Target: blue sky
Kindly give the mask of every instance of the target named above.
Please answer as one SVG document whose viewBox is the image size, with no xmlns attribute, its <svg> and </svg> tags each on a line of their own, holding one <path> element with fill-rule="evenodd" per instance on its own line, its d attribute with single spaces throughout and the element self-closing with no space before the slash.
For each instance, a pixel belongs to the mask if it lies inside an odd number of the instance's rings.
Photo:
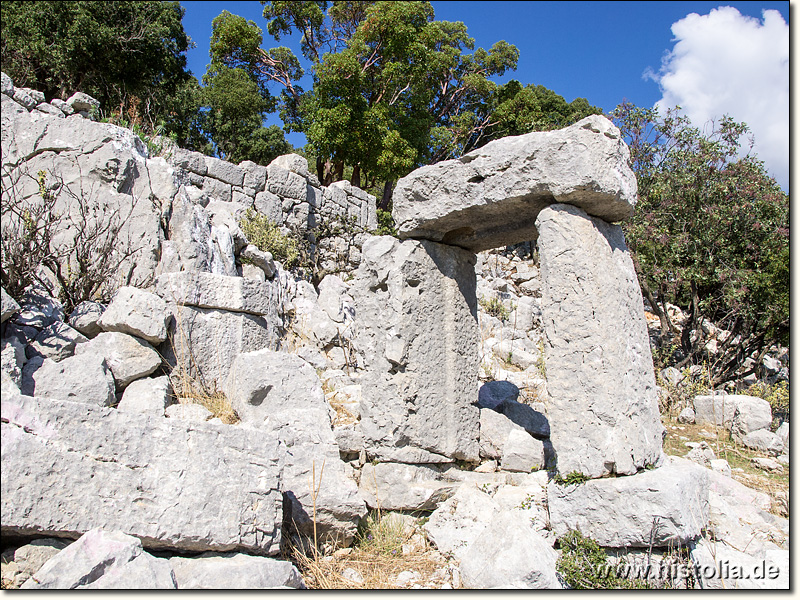
<svg viewBox="0 0 800 600">
<path fill-rule="evenodd" d="M 464 22 L 477 46 L 488 48 L 501 38 L 520 49 L 518 68 L 499 79 L 500 83 L 513 78 L 524 84 L 542 84 L 569 100 L 583 96 L 592 104 L 609 111 L 625 99 L 642 106 L 681 104 L 697 126 L 726 114 L 750 124 L 756 138 L 756 151 L 784 189 L 788 189 L 788 134 L 789 114 L 788 43 L 789 2 L 613 2 L 433 1 L 436 19 Z M 209 61 L 208 51 L 212 19 L 225 10 L 252 20 L 263 30 L 267 29 L 260 1 L 181 1 L 186 10 L 183 26 L 197 46 L 188 53 L 189 68 L 200 79 Z M 265 33 L 264 47 L 287 45 L 300 57 L 298 36 L 282 39 L 279 45 Z M 293 133 L 288 141 L 302 146 L 303 137 Z"/>
</svg>

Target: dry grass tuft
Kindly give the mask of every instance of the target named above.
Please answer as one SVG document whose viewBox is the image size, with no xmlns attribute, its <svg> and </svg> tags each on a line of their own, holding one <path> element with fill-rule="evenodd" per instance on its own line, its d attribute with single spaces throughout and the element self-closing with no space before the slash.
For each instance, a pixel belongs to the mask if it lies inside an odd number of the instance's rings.
<svg viewBox="0 0 800 600">
<path fill-rule="evenodd" d="M 180 404 L 198 404 L 204 407 L 226 424 L 237 424 L 240 420 L 228 399 L 223 392 L 216 389 L 209 390 L 199 382 L 183 372 L 173 372 L 170 378 L 176 396 Z"/>
<path fill-rule="evenodd" d="M 374 511 L 364 519 L 353 548 L 340 549 L 327 557 L 313 551 L 308 555 L 296 548 L 293 553 L 293 560 L 302 574 L 307 587 L 313 589 L 407 589 L 418 586 L 439 588 L 450 581 L 446 558 L 432 547 L 424 538 L 391 514 Z M 414 577 L 397 577 L 404 572 L 414 572 Z"/>
</svg>

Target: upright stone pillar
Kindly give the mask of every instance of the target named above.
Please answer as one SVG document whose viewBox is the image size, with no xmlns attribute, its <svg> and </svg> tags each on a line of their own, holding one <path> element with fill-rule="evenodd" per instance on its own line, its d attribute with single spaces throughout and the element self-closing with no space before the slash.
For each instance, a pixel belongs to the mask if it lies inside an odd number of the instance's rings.
<svg viewBox="0 0 800 600">
<path fill-rule="evenodd" d="M 540 211 L 536 224 L 539 234 L 540 269 L 542 278 L 542 319 L 546 338 L 545 359 L 552 445 L 559 473 L 581 472 L 593 478 L 611 474 L 630 474 L 661 461 L 663 428 L 660 421 L 655 380 L 640 288 L 621 228 L 587 214 L 577 206 L 554 204 Z"/>
<path fill-rule="evenodd" d="M 350 290 L 355 300 L 358 326 L 354 343 L 366 370 L 362 380 L 361 419 L 358 428 L 364 436 L 369 459 L 411 463 L 449 462 L 456 459 L 478 461 L 479 410 L 476 406 L 479 362 L 475 260 L 474 252 L 429 241 L 399 241 L 391 236 L 368 239 L 362 249 L 362 261 Z"/>
</svg>

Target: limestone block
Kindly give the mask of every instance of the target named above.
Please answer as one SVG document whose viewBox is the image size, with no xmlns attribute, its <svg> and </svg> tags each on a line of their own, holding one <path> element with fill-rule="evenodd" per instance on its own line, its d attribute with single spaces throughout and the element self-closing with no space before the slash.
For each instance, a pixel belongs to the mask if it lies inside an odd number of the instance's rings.
<svg viewBox="0 0 800 600">
<path fill-rule="evenodd" d="M 137 412 L 163 415 L 168 403 L 172 389 L 168 375 L 154 378 L 145 378 L 134 381 L 126 387 L 117 409 L 123 412 Z"/>
<path fill-rule="evenodd" d="M 156 279 L 155 290 L 160 297 L 170 303 L 206 309 L 214 309 L 263 316 L 273 323 L 277 320 L 278 287 L 270 282 L 260 282 L 255 280 L 195 271 L 182 271 L 162 274 Z"/>
<path fill-rule="evenodd" d="M 292 153 L 292 154 L 283 155 L 276 158 L 270 163 L 270 166 L 276 166 L 296 174 L 302 177 L 307 178 L 309 175 L 308 163 L 307 159 L 297 154 Z"/>
<path fill-rule="evenodd" d="M 103 331 L 98 322 L 105 309 L 103 305 L 97 302 L 89 301 L 84 301 L 77 305 L 69 316 L 69 324 L 78 331 L 88 338 L 92 338 Z"/>
<path fill-rule="evenodd" d="M 290 198 L 298 201 L 302 201 L 306 200 L 307 194 L 307 182 L 305 177 L 296 173 L 289 171 L 274 162 L 267 167 L 267 179 L 266 190 L 283 198 Z"/>
<path fill-rule="evenodd" d="M 349 289 L 354 301 L 357 334 L 353 343 L 365 366 L 360 425 L 367 441 L 367 452 L 370 457 L 405 462 L 446 462 L 455 459 L 478 461 L 478 409 L 475 405 L 478 378 L 478 332 L 475 286 L 474 254 L 460 249 L 430 242 L 408 241 L 402 243 L 392 237 L 371 237 L 363 244 L 361 264 Z"/>
<path fill-rule="evenodd" d="M 153 344 L 159 344 L 167 339 L 167 326 L 171 314 L 164 300 L 154 293 L 132 287 L 127 286 L 119 289 L 100 319 L 99 323 L 103 330 L 109 332 L 120 332 L 141 338 Z"/>
<path fill-rule="evenodd" d="M 108 590 L 177 589 L 174 572 L 168 559 L 155 557 L 145 552 L 143 552 L 127 563 L 113 565 L 98 579 L 88 584 L 80 586 L 76 589 L 97 589 Z"/>
<path fill-rule="evenodd" d="M 116 403 L 114 378 L 110 369 L 102 356 L 98 354 L 88 354 L 80 356 L 73 356 L 56 362 L 51 359 L 45 359 L 39 368 L 32 373 L 35 392 L 38 396 L 100 406 L 109 406 Z M 23 394 L 27 391 L 23 378 Z M 32 364 L 35 359 L 31 359 L 28 364 Z"/>
<path fill-rule="evenodd" d="M 283 489 L 291 497 L 293 522 L 299 531 L 308 534 L 313 533 L 314 502 L 309 485 L 309 476 L 315 476 L 320 491 L 316 499 L 317 533 L 347 544 L 353 539 L 359 520 L 367 512 L 363 502 L 359 497 L 356 484 L 346 476 L 345 466 L 340 459 L 321 383 L 314 369 L 298 356 L 266 349 L 240 354 L 233 362 L 224 389 L 242 422 L 250 426 L 275 431 L 278 437 L 290 450 L 286 459 L 282 483 Z"/>
<path fill-rule="evenodd" d="M 708 522 L 709 514 L 709 470 L 686 460 L 673 457 L 667 465 L 630 476 L 591 480 L 581 484 L 563 485 L 552 482 L 548 485 L 548 505 L 553 533 L 559 538 L 570 530 L 577 529 L 603 547 L 676 547 L 697 539 Z"/>
<path fill-rule="evenodd" d="M 611 222 L 631 217 L 636 200 L 637 185 L 635 176 L 629 165 L 629 151 L 616 127 L 605 117 L 594 115 L 564 129 L 509 137 L 494 141 L 459 158 L 420 168 L 399 180 L 393 195 L 393 215 L 401 238 L 421 238 L 464 247 L 475 252 L 537 238 L 536 217 L 542 209 L 555 202 L 576 205 L 589 214 Z"/>
<path fill-rule="evenodd" d="M 95 108 L 100 108 L 100 102 L 87 94 L 80 92 L 76 92 L 66 101 L 69 106 L 73 108 L 73 110 L 77 112 L 82 111 L 89 111 Z"/>
<path fill-rule="evenodd" d="M 173 570 L 178 589 L 204 589 L 208 590 L 235 589 L 266 589 L 278 587 L 301 589 L 305 587 L 299 572 L 291 562 L 264 557 L 252 556 L 240 553 L 205 553 L 195 558 L 171 557 L 169 562 Z"/>
<path fill-rule="evenodd" d="M 766 429 L 759 429 L 739 438 L 740 443 L 741 443 L 749 448 L 753 449 L 776 456 L 780 454 L 783 450 L 783 443 L 780 437 Z"/>
<path fill-rule="evenodd" d="M 772 421 L 772 415 L 771 406 L 768 401 L 761 398 L 749 396 L 739 396 L 737 400 L 733 418 L 731 422 L 731 434 L 737 440 L 742 438 L 752 432 L 761 429 L 769 429 Z"/>
<path fill-rule="evenodd" d="M 630 474 L 661 461 L 663 428 L 660 419 L 653 366 L 640 288 L 621 228 L 588 215 L 576 206 L 557 204 L 541 210 L 537 221 L 543 289 L 542 318 L 546 342 L 544 350 L 551 435 L 558 471 L 563 474 L 579 471 L 593 478 L 611 474 Z"/>
<path fill-rule="evenodd" d="M 177 373 L 197 379 L 209 389 L 213 389 L 215 380 L 218 389 L 222 389 L 233 361 L 239 354 L 267 348 L 275 348 L 277 344 L 274 322 L 268 321 L 265 317 L 241 312 L 234 312 L 212 308 L 199 308 L 192 306 L 172 305 L 176 321 L 175 330 L 168 344 L 162 345 L 162 353 L 170 364 L 177 368 Z M 245 280 L 254 283 L 259 283 L 252 280 Z"/>
<path fill-rule="evenodd" d="M 100 334 L 89 342 L 80 345 L 76 350 L 76 355 L 80 356 L 90 353 L 98 354 L 104 358 L 114 378 L 117 390 L 122 392 L 131 382 L 151 374 L 162 364 L 161 358 L 155 350 L 143 340 L 133 336 L 117 332 L 106 332 Z"/>
<path fill-rule="evenodd" d="M 157 415 L 123 413 L 115 409 L 17 395 L 2 400 L 2 535 L 53 535 L 77 537 L 97 526 L 139 537 L 146 548 L 191 551 L 245 551 L 256 555 L 278 553 L 283 506 L 279 486 L 281 448 L 276 438 L 265 431 L 207 423 L 190 423 Z"/>
<path fill-rule="evenodd" d="M 212 157 L 205 156 L 205 161 L 207 169 L 206 177 L 213 178 L 234 186 L 242 187 L 245 177 L 245 171 L 240 167 L 231 163 Z"/>
</svg>

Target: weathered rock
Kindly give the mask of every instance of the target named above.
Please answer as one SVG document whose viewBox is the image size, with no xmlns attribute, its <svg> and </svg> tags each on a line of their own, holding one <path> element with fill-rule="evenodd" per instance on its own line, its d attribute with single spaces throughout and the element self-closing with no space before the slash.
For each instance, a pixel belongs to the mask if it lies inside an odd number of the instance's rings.
<svg viewBox="0 0 800 600">
<path fill-rule="evenodd" d="M 14 87 L 12 79 L 8 75 L 4 73 L 0 73 L 0 92 L 9 96 L 13 96 L 14 91 Z"/>
<path fill-rule="evenodd" d="M 750 460 L 754 466 L 765 471 L 776 473 L 783 473 L 784 470 L 782 465 L 777 461 L 769 458 L 761 457 L 756 457 Z"/>
<path fill-rule="evenodd" d="M 246 261 L 262 270 L 266 278 L 272 278 L 275 273 L 275 266 L 272 254 L 268 252 L 261 251 L 256 246 L 249 244 L 240 252 L 240 258 L 242 261 Z"/>
<path fill-rule="evenodd" d="M 557 556 L 551 546 L 534 529 L 528 517 L 522 511 L 506 508 L 488 494 L 469 484 L 463 484 L 453 496 L 432 513 L 424 528 L 428 536 L 440 552 L 453 555 L 458 562 L 466 587 L 475 588 L 506 587 L 545 588 L 560 588 L 555 572 Z"/>
<path fill-rule="evenodd" d="M 79 586 L 78 589 L 129 590 L 154 589 L 176 589 L 175 576 L 169 560 L 165 558 L 158 558 L 147 553 L 143 552 L 127 563 L 113 565 L 98 579 L 88 584 Z"/>
<path fill-rule="evenodd" d="M 789 421 L 785 421 L 780 424 L 780 426 L 776 429 L 775 433 L 781 440 L 783 444 L 783 451 L 785 454 L 789 454 L 790 443 L 789 426 Z"/>
<path fill-rule="evenodd" d="M 54 538 L 43 538 L 34 540 L 28 544 L 16 549 L 14 553 L 14 562 L 16 562 L 22 571 L 30 575 L 34 574 L 48 561 L 69 545 L 69 541 L 61 540 Z"/>
<path fill-rule="evenodd" d="M 723 542 L 716 542 L 703 539 L 699 541 L 690 554 L 694 567 L 694 571 L 700 589 L 789 589 L 789 569 L 788 552 L 784 554 L 779 552 L 770 554 L 769 559 L 758 559 L 729 546 Z"/>
<path fill-rule="evenodd" d="M 693 406 L 695 413 L 695 421 L 697 424 L 730 427 L 739 401 L 742 396 L 723 393 L 716 393 L 710 396 L 706 395 L 696 396 L 693 400 Z"/>
<path fill-rule="evenodd" d="M 70 357 L 57 362 L 46 358 L 32 376 L 36 395 L 48 398 L 101 406 L 111 406 L 116 402 L 114 378 L 104 358 L 97 354 Z M 28 390 L 23 389 L 23 394 Z"/>
<path fill-rule="evenodd" d="M 0 291 L 2 302 L 0 312 L 0 322 L 4 322 L 14 314 L 20 310 L 19 304 L 2 288 Z"/>
<path fill-rule="evenodd" d="M 571 126 L 558 131 L 538 132 L 496 140 L 458 159 L 445 161 L 418 169 L 399 181 L 393 195 L 393 215 L 400 236 L 427 239 L 479 251 L 537 238 L 536 217 L 542 209 L 553 203 L 573 204 L 589 214 L 611 222 L 631 217 L 636 200 L 637 186 L 635 176 L 629 165 L 629 152 L 618 129 L 603 116 L 590 116 Z"/>
<path fill-rule="evenodd" d="M 750 448 L 776 456 L 780 454 L 783 450 L 783 444 L 780 437 L 766 429 L 760 429 L 747 434 L 739 439 L 740 443 Z"/>
<path fill-rule="evenodd" d="M 313 532 L 313 513 L 316 508 L 317 534 L 348 544 L 354 537 L 359 520 L 366 512 L 355 482 L 348 478 L 335 440 L 321 383 L 313 368 L 297 356 L 266 349 L 239 355 L 232 364 L 225 388 L 226 394 L 243 423 L 263 429 L 275 431 L 279 439 L 285 443 L 288 449 L 282 482 L 282 489 L 292 501 L 292 521 L 300 532 L 308 534 Z M 313 475 L 319 490 L 315 501 L 312 496 L 308 478 Z"/>
<path fill-rule="evenodd" d="M 209 273 L 188 271 L 169 273 L 158 276 L 156 283 L 156 292 L 165 300 L 172 303 L 207 309 L 213 309 L 267 316 L 274 322 L 276 318 L 277 295 L 278 291 L 275 285 L 267 282 L 260 282 L 240 277 L 231 277 Z"/>
<path fill-rule="evenodd" d="M 769 402 L 761 398 L 749 396 L 743 396 L 741 395 L 737 397 L 736 406 L 731 424 L 731 434 L 737 440 L 742 438 L 751 432 L 761 429 L 768 429 L 772 421 L 772 414 Z"/>
<path fill-rule="evenodd" d="M 162 353 L 170 364 L 175 366 L 179 375 L 198 381 L 208 389 L 213 391 L 216 380 L 217 389 L 222 389 L 228 376 L 231 364 L 239 354 L 267 348 L 275 348 L 277 344 L 274 322 L 270 322 L 264 317 L 241 312 L 232 312 L 223 310 L 199 308 L 190 306 L 172 305 L 171 310 L 175 313 L 176 326 L 168 345 L 162 346 Z"/>
<path fill-rule="evenodd" d="M 305 587 L 299 572 L 290 562 L 265 557 L 251 556 L 239 553 L 205 553 L 195 558 L 171 557 L 169 562 L 173 569 L 178 589 L 264 589 L 282 587 L 301 589 Z"/>
<path fill-rule="evenodd" d="M 145 378 L 134 381 L 127 386 L 119 403 L 117 409 L 122 412 L 149 413 L 159 415 L 163 415 L 168 403 L 172 389 L 168 375 L 155 378 Z"/>
<path fill-rule="evenodd" d="M 367 441 L 367 453 L 370 458 L 408 462 L 446 462 L 455 459 L 478 461 L 478 408 L 474 406 L 478 372 L 478 350 L 477 302 L 475 291 L 475 255 L 459 249 L 429 242 L 407 241 L 402 243 L 392 237 L 372 237 L 362 247 L 362 261 L 350 289 L 355 305 L 358 333 L 353 343 L 364 364 L 363 388 L 360 427 Z"/>
<path fill-rule="evenodd" d="M 708 470 L 685 460 L 673 457 L 666 465 L 631 476 L 592 480 L 581 484 L 563 485 L 552 483 L 548 485 L 548 506 L 554 534 L 559 538 L 574 528 L 606 547 L 673 547 L 697 539 L 708 520 Z"/>
<path fill-rule="evenodd" d="M 2 535 L 54 535 L 76 537 L 99 526 L 139 537 L 147 548 L 192 551 L 245 551 L 256 554 L 273 554 L 279 551 L 282 503 L 279 485 L 281 448 L 276 438 L 265 431 L 205 423 L 192 424 L 156 415 L 122 413 L 114 409 L 16 395 L 2 400 Z"/>
<path fill-rule="evenodd" d="M 695 424 L 695 412 L 692 408 L 687 406 L 679 414 L 677 419 L 679 423 L 686 424 Z"/>
<path fill-rule="evenodd" d="M 69 316 L 69 324 L 88 338 L 92 338 L 103 331 L 98 322 L 105 309 L 103 305 L 97 302 L 89 301 L 85 301 L 78 304 Z"/>
<path fill-rule="evenodd" d="M 66 102 L 75 112 L 84 111 L 89 111 L 100 106 L 100 102 L 94 98 L 82 92 L 75 92 Z"/>
<path fill-rule="evenodd" d="M 543 288 L 543 322 L 546 339 L 544 354 L 550 410 L 551 439 L 559 473 L 581 472 L 593 478 L 609 474 L 632 474 L 645 466 L 658 464 L 662 457 L 662 437 L 664 430 L 660 420 L 655 378 L 640 288 L 621 228 L 590 216 L 574 206 L 556 204 L 542 210 L 537 220 Z"/>
<path fill-rule="evenodd" d="M 439 469 L 433 466 L 395 463 L 380 463 L 376 464 L 366 463 L 362 469 L 359 487 L 360 494 L 369 507 L 390 510 L 433 510 L 453 494 L 460 485 L 459 482 L 443 480 Z"/>
<path fill-rule="evenodd" d="M 545 456 L 543 443 L 533 437 L 525 431 L 513 429 L 509 433 L 503 449 L 500 466 L 504 470 L 528 473 L 543 468 L 545 464 Z"/>
<path fill-rule="evenodd" d="M 94 582 L 114 567 L 128 563 L 143 553 L 142 542 L 137 538 L 118 531 L 105 530 L 99 527 L 87 531 L 77 540 L 52 558 L 23 585 L 23 589 L 74 589 Z"/>
<path fill-rule="evenodd" d="M 119 289 L 111 302 L 101 317 L 98 323 L 104 331 L 126 333 L 143 339 L 153 344 L 159 344 L 167 339 L 167 325 L 169 321 L 170 313 L 165 301 L 155 294 L 133 287 L 127 286 Z"/>
<path fill-rule="evenodd" d="M 155 350 L 143 340 L 128 334 L 117 332 L 105 332 L 98 335 L 92 340 L 79 346 L 75 353 L 77 357 L 92 353 L 103 357 L 113 376 L 117 391 L 124 390 L 131 382 L 151 374 L 162 364 L 161 358 Z"/>
<path fill-rule="evenodd" d="M 22 371 L 27 360 L 24 346 L 14 337 L 2 339 L 2 351 L 0 351 L 0 370 L 4 375 L 9 377 L 11 381 L 19 389 L 22 385 Z"/>
<path fill-rule="evenodd" d="M 56 321 L 42 330 L 28 348 L 27 352 L 32 356 L 37 355 L 52 359 L 57 362 L 74 354 L 76 345 L 89 341 L 86 337 L 65 323 Z"/>
</svg>

